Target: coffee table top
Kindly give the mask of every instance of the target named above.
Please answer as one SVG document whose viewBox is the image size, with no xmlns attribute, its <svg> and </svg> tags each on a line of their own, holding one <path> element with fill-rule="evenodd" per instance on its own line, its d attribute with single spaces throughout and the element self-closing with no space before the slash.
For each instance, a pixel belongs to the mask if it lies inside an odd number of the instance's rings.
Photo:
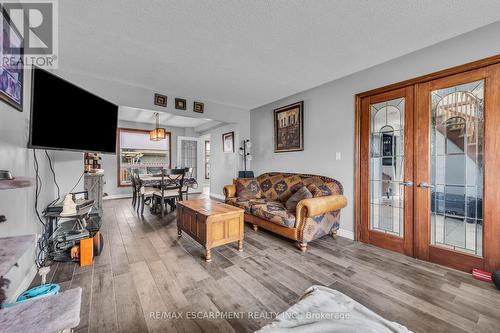
<svg viewBox="0 0 500 333">
<path fill-rule="evenodd" d="M 237 212 L 243 212 L 244 210 L 240 208 L 236 207 L 217 201 L 209 199 L 192 199 L 190 200 L 179 201 L 178 205 L 188 208 L 206 216 L 211 216 Z"/>
</svg>

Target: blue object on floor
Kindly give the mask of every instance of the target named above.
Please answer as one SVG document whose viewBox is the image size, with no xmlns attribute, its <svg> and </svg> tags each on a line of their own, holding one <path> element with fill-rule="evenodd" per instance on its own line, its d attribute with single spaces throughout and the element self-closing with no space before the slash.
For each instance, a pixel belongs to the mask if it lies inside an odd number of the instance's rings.
<svg viewBox="0 0 500 333">
<path fill-rule="evenodd" d="M 60 290 L 60 286 L 57 284 L 44 284 L 46 285 L 41 285 L 28 290 L 22 293 L 17 299 L 14 303 L 3 304 L 2 307 L 5 308 L 11 307 L 30 300 L 50 296 L 57 294 Z"/>
</svg>

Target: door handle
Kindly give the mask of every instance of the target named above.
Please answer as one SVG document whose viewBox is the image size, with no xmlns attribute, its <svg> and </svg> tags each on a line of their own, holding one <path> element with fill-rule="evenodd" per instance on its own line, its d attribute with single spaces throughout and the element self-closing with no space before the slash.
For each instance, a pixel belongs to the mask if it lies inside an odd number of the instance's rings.
<svg viewBox="0 0 500 333">
<path fill-rule="evenodd" d="M 413 181 L 406 181 L 401 184 L 408 187 L 410 187 L 414 186 L 414 185 Z"/>
<path fill-rule="evenodd" d="M 429 184 L 426 182 L 421 182 L 418 186 L 418 187 L 423 188 L 434 188 L 434 185 Z"/>
</svg>

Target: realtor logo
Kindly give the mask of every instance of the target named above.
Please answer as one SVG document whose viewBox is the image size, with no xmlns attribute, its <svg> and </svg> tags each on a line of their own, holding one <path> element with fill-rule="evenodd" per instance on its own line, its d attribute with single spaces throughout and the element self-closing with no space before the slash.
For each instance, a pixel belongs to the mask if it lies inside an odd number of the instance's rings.
<svg viewBox="0 0 500 333">
<path fill-rule="evenodd" d="M 1 35 L 2 47 L 1 52 L 3 66 L 9 65 L 13 66 L 16 61 L 28 66 L 34 65 L 44 68 L 57 68 L 58 35 L 57 8 L 57 1 L 38 1 L 27 0 L 23 1 L 0 1 L 2 9 Z"/>
</svg>

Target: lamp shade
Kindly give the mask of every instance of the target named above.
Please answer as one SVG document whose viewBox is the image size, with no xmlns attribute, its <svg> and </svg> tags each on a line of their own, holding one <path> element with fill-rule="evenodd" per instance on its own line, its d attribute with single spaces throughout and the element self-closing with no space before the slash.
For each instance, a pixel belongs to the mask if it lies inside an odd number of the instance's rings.
<svg viewBox="0 0 500 333">
<path fill-rule="evenodd" d="M 166 129 L 164 128 L 159 128 L 159 127 L 150 131 L 150 140 L 153 141 L 157 141 L 162 140 L 166 138 Z"/>
<path fill-rule="evenodd" d="M 156 122 L 156 126 L 155 129 L 151 130 L 150 133 L 150 140 L 153 141 L 158 141 L 162 140 L 166 138 L 166 129 L 160 127 L 159 114 L 160 113 L 155 113 Z"/>
</svg>

